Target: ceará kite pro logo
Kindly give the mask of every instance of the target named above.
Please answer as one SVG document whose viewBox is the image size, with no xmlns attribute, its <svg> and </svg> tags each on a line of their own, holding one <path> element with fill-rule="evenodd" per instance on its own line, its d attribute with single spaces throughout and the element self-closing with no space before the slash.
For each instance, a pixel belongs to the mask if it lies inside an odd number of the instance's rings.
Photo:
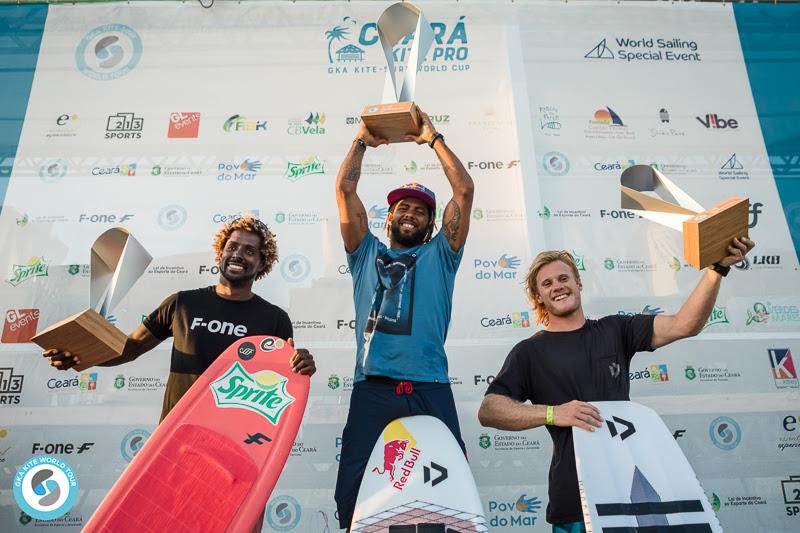
<svg viewBox="0 0 800 533">
<path fill-rule="evenodd" d="M 277 425 L 282 413 L 295 399 L 286 390 L 287 378 L 271 370 L 264 370 L 250 375 L 237 360 L 227 372 L 210 384 L 216 406 L 220 408 L 241 408 L 253 411 L 263 416 L 273 424 Z"/>
<path fill-rule="evenodd" d="M 56 457 L 43 455 L 31 458 L 21 466 L 14 477 L 13 486 L 14 497 L 21 510 L 34 518 L 41 520 L 53 520 L 67 513 L 72 507 L 78 495 L 78 480 L 74 472 L 66 462 Z"/>
<path fill-rule="evenodd" d="M 138 33 L 131 27 L 121 24 L 108 24 L 94 28 L 83 37 L 76 48 L 75 57 L 77 67 L 85 76 L 98 80 L 113 80 L 126 75 L 136 67 L 142 55 L 142 41 Z"/>
</svg>

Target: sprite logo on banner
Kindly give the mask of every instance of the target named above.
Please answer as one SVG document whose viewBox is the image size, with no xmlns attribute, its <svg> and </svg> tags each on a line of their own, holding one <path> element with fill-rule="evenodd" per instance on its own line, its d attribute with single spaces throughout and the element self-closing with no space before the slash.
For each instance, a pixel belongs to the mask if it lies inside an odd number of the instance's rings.
<svg viewBox="0 0 800 533">
<path fill-rule="evenodd" d="M 6 281 L 13 286 L 16 286 L 29 279 L 40 276 L 48 276 L 48 266 L 45 262 L 43 257 L 34 257 L 30 259 L 26 265 L 13 264 L 11 277 Z"/>
<path fill-rule="evenodd" d="M 275 372 L 268 370 L 261 371 L 250 375 L 237 360 L 226 373 L 210 384 L 216 406 L 220 408 L 243 408 L 259 413 L 270 421 L 273 425 L 277 425 L 282 413 L 295 399 L 286 390 L 287 378 Z"/>
</svg>

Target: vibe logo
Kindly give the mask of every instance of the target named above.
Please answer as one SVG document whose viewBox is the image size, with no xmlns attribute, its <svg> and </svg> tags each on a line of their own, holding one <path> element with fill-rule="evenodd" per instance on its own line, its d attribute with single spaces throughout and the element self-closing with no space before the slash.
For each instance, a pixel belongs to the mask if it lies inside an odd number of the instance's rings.
<svg viewBox="0 0 800 533">
<path fill-rule="evenodd" d="M 793 362 L 792 355 L 788 348 L 782 349 L 776 349 L 772 348 L 768 350 L 772 373 L 777 389 L 788 388 L 796 388 L 800 387 L 800 382 L 798 379 L 798 374 Z"/>
<path fill-rule="evenodd" d="M 14 477 L 13 484 L 13 491 L 15 499 L 21 510 L 34 518 L 41 520 L 52 520 L 66 514 L 73 506 L 78 494 L 78 480 L 76 475 L 69 465 L 61 459 L 51 456 L 42 455 L 30 459 L 21 466 Z"/>
<path fill-rule="evenodd" d="M 136 31 L 131 27 L 120 24 L 107 24 L 95 28 L 87 33 L 80 41 L 76 49 L 75 56 L 77 68 L 86 76 L 96 80 L 112 80 L 125 76 L 137 66 L 142 56 L 142 40 Z"/>
<path fill-rule="evenodd" d="M 726 118 L 721 118 L 715 113 L 707 114 L 703 117 L 696 116 L 695 119 L 707 129 L 738 129 L 739 124 L 737 120 L 732 118 L 724 119 Z"/>
<path fill-rule="evenodd" d="M 726 416 L 722 416 L 713 420 L 709 427 L 709 435 L 712 442 L 715 446 L 723 450 L 729 451 L 735 448 L 740 444 L 742 437 L 741 429 L 738 423 L 732 418 Z"/>
</svg>

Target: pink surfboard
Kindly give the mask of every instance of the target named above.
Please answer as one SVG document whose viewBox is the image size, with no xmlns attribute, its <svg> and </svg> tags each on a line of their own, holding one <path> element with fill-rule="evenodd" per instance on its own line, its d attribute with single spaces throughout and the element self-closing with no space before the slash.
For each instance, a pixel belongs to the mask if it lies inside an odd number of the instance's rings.
<svg viewBox="0 0 800 533">
<path fill-rule="evenodd" d="M 290 452 L 304 413 L 309 391 L 309 377 L 291 372 L 289 361 L 294 349 L 281 339 L 267 336 L 253 336 L 237 340 L 206 370 L 158 427 L 117 481 L 86 525 L 83 532 L 143 532 L 147 531 L 196 532 L 249 532 L 262 513 Z"/>
</svg>

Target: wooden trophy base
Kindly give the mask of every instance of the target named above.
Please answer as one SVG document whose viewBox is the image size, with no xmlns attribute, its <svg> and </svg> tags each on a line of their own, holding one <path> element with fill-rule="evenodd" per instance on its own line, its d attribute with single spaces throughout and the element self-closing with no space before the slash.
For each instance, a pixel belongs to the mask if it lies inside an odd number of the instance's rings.
<svg viewBox="0 0 800 533">
<path fill-rule="evenodd" d="M 399 102 L 395 103 L 367 105 L 363 110 L 361 117 L 372 135 L 376 137 L 386 139 L 391 143 L 408 142 L 405 137 L 410 134 L 415 135 L 419 133 L 421 122 L 414 102 Z"/>
<path fill-rule="evenodd" d="M 35 336 L 30 340 L 46 350 L 56 349 L 76 355 L 80 360 L 80 364 L 73 367 L 78 372 L 112 359 L 121 355 L 127 339 L 127 335 L 112 325 L 103 317 L 92 309 L 87 309 L 48 327 Z"/>
<path fill-rule="evenodd" d="M 705 211 L 698 214 L 683 222 L 684 256 L 687 262 L 698 269 L 702 269 L 729 255 L 727 247 L 735 237 L 748 237 L 749 209 L 749 198 L 730 198 Z"/>
</svg>

